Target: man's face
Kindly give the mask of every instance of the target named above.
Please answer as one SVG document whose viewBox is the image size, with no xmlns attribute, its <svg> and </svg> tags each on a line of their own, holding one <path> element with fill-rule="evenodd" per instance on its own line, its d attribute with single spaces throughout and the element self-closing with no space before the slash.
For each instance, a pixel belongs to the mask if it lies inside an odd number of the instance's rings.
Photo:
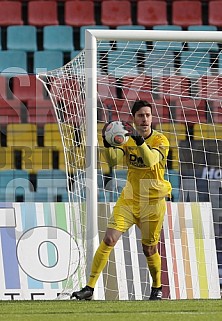
<svg viewBox="0 0 222 321">
<path fill-rule="evenodd" d="M 144 137 L 145 138 L 149 136 L 151 132 L 151 128 L 152 118 L 151 108 L 147 106 L 141 108 L 135 113 L 134 118 L 134 122 L 136 129 L 140 135 Z"/>
</svg>

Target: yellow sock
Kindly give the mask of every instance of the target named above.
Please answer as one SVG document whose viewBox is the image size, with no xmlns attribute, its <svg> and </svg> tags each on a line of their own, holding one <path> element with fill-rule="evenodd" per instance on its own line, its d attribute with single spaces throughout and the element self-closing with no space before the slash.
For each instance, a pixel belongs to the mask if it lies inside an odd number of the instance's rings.
<svg viewBox="0 0 222 321">
<path fill-rule="evenodd" d="M 147 258 L 148 267 L 153 280 L 153 282 L 152 286 L 156 288 L 162 287 L 161 286 L 161 258 L 158 252 L 156 252 L 156 253 L 148 257 Z"/>
<path fill-rule="evenodd" d="M 102 241 L 99 246 L 94 256 L 92 264 L 90 276 L 87 285 L 93 288 L 94 288 L 96 283 L 98 279 L 100 274 L 105 267 L 107 263 L 111 250 L 112 252 L 113 246 L 109 246 L 104 243 L 104 241 Z"/>
</svg>

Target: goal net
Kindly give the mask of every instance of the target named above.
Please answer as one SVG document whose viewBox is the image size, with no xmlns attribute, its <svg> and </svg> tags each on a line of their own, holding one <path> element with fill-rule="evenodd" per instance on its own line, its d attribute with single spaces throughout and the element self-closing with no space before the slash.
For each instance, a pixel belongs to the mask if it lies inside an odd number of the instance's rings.
<svg viewBox="0 0 222 321">
<path fill-rule="evenodd" d="M 70 218 L 73 238 L 77 240 L 81 258 L 75 274 L 66 276 L 75 280 L 74 289 L 69 287 L 69 281 L 64 289 L 65 294 L 84 286 L 88 276 L 93 255 L 98 244 L 102 240 L 111 211 L 126 181 L 127 168 L 124 160 L 114 168 L 109 167 L 105 158 L 101 134 L 104 123 L 113 120 L 132 121 L 131 108 L 135 100 L 142 99 L 152 102 L 153 128 L 165 134 L 171 144 L 165 176 L 172 183 L 172 199 L 167 201 L 167 208 L 159 248 L 162 259 L 162 272 L 163 294 L 165 298 L 179 299 L 184 298 L 220 298 L 220 290 L 222 255 L 221 225 L 222 213 L 221 175 L 222 149 L 222 111 L 221 107 L 222 89 L 222 60 L 220 52 L 222 37 L 221 32 L 155 31 L 117 31 L 87 30 L 86 35 L 86 48 L 77 57 L 61 68 L 37 75 L 45 85 L 53 103 L 63 142 L 67 176 L 67 187 L 69 192 Z M 118 242 L 96 286 L 94 299 L 107 299 L 140 300 L 149 298 L 151 284 L 150 277 L 142 250 L 139 230 L 133 226 Z M 70 272 L 73 264 L 70 254 Z"/>
</svg>

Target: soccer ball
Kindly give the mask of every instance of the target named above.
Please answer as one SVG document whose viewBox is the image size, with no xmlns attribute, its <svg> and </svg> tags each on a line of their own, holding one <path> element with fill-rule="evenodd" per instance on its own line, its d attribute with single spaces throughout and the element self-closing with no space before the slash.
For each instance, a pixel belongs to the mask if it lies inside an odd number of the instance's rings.
<svg viewBox="0 0 222 321">
<path fill-rule="evenodd" d="M 106 126 L 105 137 L 106 141 L 112 146 L 120 146 L 124 144 L 128 141 L 129 138 L 130 137 L 125 135 L 129 132 L 126 130 L 125 130 L 123 125 L 121 121 L 114 121 L 110 123 L 109 123 L 107 127 Z"/>
</svg>

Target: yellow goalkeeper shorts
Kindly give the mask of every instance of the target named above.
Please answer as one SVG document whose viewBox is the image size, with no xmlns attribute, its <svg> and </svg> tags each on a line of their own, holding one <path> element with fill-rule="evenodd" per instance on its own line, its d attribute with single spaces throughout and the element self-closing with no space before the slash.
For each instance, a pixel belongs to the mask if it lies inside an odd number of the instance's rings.
<svg viewBox="0 0 222 321">
<path fill-rule="evenodd" d="M 149 246 L 156 245 L 159 241 L 163 222 L 166 209 L 166 203 L 165 198 L 161 199 L 154 204 L 150 204 L 144 202 L 141 204 L 137 205 L 131 200 L 125 199 L 121 197 L 117 201 L 115 206 L 114 206 L 112 214 L 109 220 L 108 227 L 119 231 L 124 232 L 128 230 L 132 225 L 136 224 L 139 228 L 141 232 L 142 243 Z"/>
</svg>

